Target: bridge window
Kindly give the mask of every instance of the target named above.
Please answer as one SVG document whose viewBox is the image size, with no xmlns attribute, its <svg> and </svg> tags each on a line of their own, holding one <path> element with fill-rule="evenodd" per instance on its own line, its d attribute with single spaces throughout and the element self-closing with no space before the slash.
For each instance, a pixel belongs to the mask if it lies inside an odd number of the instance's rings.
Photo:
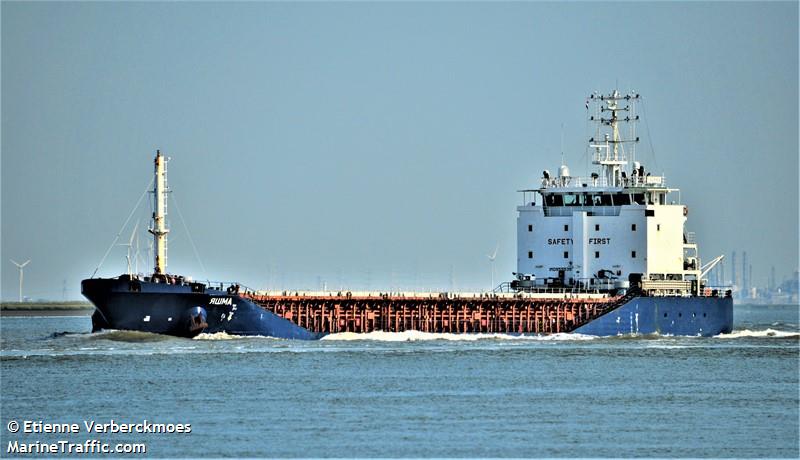
<svg viewBox="0 0 800 460">
<path fill-rule="evenodd" d="M 633 194 L 633 201 L 635 204 L 644 205 L 645 203 L 645 199 L 644 194 Z"/>
<path fill-rule="evenodd" d="M 579 204 L 577 195 L 571 194 L 565 194 L 563 197 L 563 202 L 565 206 L 576 206 Z"/>
<path fill-rule="evenodd" d="M 533 258 L 533 253 L 532 251 L 528 251 L 528 258 L 531 259 Z"/>
<path fill-rule="evenodd" d="M 563 206 L 563 194 L 546 194 L 545 197 L 545 202 L 546 206 L 550 206 L 554 207 Z"/>
<path fill-rule="evenodd" d="M 631 204 L 630 195 L 628 194 L 616 194 L 614 195 L 613 196 L 613 205 L 617 206 L 624 205 L 629 205 Z"/>
</svg>

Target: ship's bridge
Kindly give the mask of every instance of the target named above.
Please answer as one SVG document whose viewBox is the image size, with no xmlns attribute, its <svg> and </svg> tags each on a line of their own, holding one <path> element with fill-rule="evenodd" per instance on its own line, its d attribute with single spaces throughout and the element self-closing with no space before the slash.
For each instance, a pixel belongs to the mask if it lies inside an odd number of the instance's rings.
<svg viewBox="0 0 800 460">
<path fill-rule="evenodd" d="M 540 189 L 531 189 L 519 190 L 523 195 L 523 206 L 536 206 L 538 200 L 544 209 L 545 215 L 570 215 L 575 211 L 585 211 L 592 215 L 619 215 L 619 206 L 638 205 L 670 205 L 680 204 L 680 190 L 663 187 L 664 180 L 660 181 L 659 185 L 642 183 L 629 185 L 622 187 L 610 187 L 602 185 L 590 185 L 580 180 L 583 178 L 577 178 L 574 184 L 543 185 Z M 663 179 L 660 175 L 655 177 Z"/>
<path fill-rule="evenodd" d="M 607 207 L 637 204 L 643 205 L 670 204 L 680 204 L 680 194 L 678 189 L 668 189 L 664 175 L 651 175 L 639 162 L 635 162 L 629 175 L 623 170 L 616 176 L 593 173 L 588 177 L 571 176 L 567 165 L 562 165 L 559 169 L 557 177 L 552 177 L 549 171 L 543 170 L 540 188 L 519 190 L 523 195 L 523 205 L 536 205 L 536 196 L 540 195 L 543 207 Z M 677 192 L 678 197 L 668 197 L 672 192 Z"/>
</svg>

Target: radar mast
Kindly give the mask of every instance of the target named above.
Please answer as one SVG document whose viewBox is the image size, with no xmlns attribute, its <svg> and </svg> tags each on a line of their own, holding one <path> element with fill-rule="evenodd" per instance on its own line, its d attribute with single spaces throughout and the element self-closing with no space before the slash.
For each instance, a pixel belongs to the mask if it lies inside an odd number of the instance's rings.
<svg viewBox="0 0 800 460">
<path fill-rule="evenodd" d="M 640 140 L 635 135 L 635 123 L 640 119 L 636 113 L 635 104 L 640 98 L 640 94 L 632 93 L 621 95 L 617 89 L 610 94 L 602 94 L 594 93 L 589 96 L 587 103 L 591 102 L 594 107 L 594 113 L 588 119 L 596 123 L 595 136 L 589 139 L 589 145 L 594 151 L 592 163 L 600 166 L 600 171 L 604 186 L 617 187 L 623 187 L 623 168 L 628 162 L 624 145 L 630 142 L 631 146 L 631 155 L 635 158 L 635 144 Z M 620 132 L 620 123 L 625 123 L 629 125 L 629 131 L 627 137 L 623 138 Z"/>
</svg>

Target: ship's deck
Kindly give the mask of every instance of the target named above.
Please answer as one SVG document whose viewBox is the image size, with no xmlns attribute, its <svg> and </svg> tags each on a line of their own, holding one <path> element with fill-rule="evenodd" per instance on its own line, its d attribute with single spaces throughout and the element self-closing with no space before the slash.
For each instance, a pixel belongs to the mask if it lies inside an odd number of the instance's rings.
<svg viewBox="0 0 800 460">
<path fill-rule="evenodd" d="M 417 299 L 421 300 L 432 299 L 472 299 L 476 300 L 484 299 L 607 299 L 611 297 L 608 293 L 598 292 L 589 292 L 565 289 L 543 289 L 535 292 L 456 292 L 382 291 L 313 291 L 291 290 L 278 291 L 270 290 L 259 290 L 252 292 L 253 296 L 283 298 L 289 297 L 302 298 L 330 299 L 343 298 L 368 300 L 370 299 Z"/>
<path fill-rule="evenodd" d="M 471 332 L 492 333 L 548 333 L 569 332 L 622 305 L 637 294 L 630 292 L 624 296 L 610 297 L 606 295 L 576 296 L 548 293 L 500 294 L 474 293 L 447 294 L 419 293 L 384 293 L 316 292 L 264 292 L 258 293 L 245 292 L 241 295 L 265 309 L 310 331 L 320 333 L 353 332 L 365 333 L 375 331 L 399 332 L 407 330 L 459 333 Z"/>
</svg>

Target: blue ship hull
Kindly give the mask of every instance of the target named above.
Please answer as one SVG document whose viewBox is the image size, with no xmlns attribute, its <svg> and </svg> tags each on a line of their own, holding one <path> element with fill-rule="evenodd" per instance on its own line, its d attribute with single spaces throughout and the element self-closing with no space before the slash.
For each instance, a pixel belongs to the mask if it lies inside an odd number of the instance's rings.
<svg viewBox="0 0 800 460">
<path fill-rule="evenodd" d="M 260 306 L 249 299 L 224 290 L 209 288 L 200 283 L 170 284 L 131 280 L 124 276 L 116 279 L 90 279 L 82 281 L 82 293 L 97 307 L 93 317 L 93 330 L 109 329 L 130 330 L 189 337 L 202 333 L 225 333 L 235 335 L 257 335 L 288 339 L 313 340 L 323 337 L 327 333 L 310 331 Z M 733 306 L 731 297 L 634 297 L 629 301 L 592 321 L 569 332 L 601 336 L 656 333 L 666 335 L 710 336 L 730 332 L 733 324 Z"/>
<path fill-rule="evenodd" d="M 731 297 L 679 297 L 636 297 L 616 309 L 573 331 L 582 334 L 602 336 L 609 336 L 631 334 L 651 334 L 693 336 L 710 336 L 731 332 L 733 325 L 733 303 Z"/>
<path fill-rule="evenodd" d="M 323 334 L 314 333 L 270 312 L 242 296 L 211 288 L 198 289 L 188 285 L 175 285 L 159 283 L 132 281 L 125 279 L 87 279 L 82 282 L 82 293 L 97 307 L 92 318 L 93 331 L 105 329 L 131 330 L 188 337 L 203 333 L 216 333 L 223 332 L 234 335 L 259 335 L 290 339 L 312 340 L 320 338 Z M 135 283 L 134 291 L 131 283 Z"/>
</svg>

